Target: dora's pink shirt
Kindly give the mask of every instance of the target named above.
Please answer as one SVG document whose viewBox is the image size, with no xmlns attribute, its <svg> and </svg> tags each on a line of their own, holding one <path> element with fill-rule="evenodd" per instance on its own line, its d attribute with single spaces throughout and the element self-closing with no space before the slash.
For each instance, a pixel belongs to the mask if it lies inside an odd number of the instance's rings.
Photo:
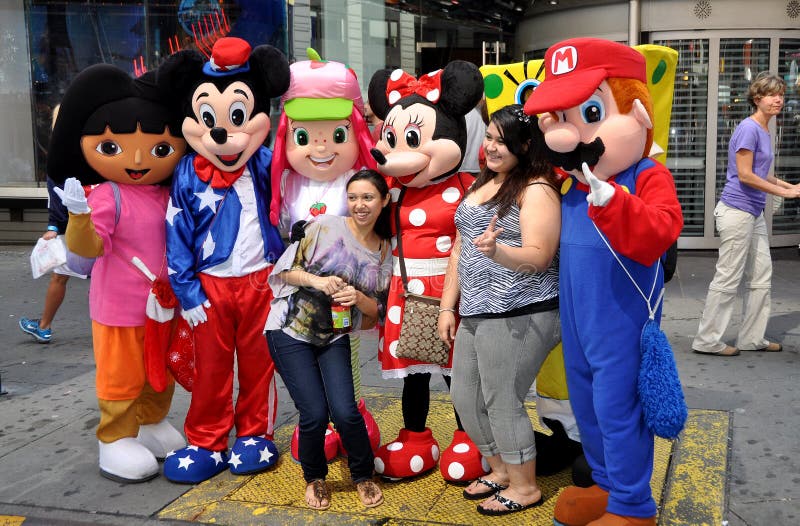
<svg viewBox="0 0 800 526">
<path fill-rule="evenodd" d="M 92 190 L 88 198 L 92 222 L 103 243 L 103 255 L 97 258 L 91 274 L 89 297 L 90 315 L 92 320 L 108 326 L 129 327 L 144 326 L 146 317 L 145 310 L 146 302 L 151 285 L 147 278 L 131 263 L 132 256 L 138 256 L 154 274 L 166 279 L 165 238 L 165 217 L 170 188 L 164 186 L 119 184 L 121 207 L 119 221 L 115 224 L 116 207 L 113 191 L 109 183 L 104 183 Z"/>
</svg>

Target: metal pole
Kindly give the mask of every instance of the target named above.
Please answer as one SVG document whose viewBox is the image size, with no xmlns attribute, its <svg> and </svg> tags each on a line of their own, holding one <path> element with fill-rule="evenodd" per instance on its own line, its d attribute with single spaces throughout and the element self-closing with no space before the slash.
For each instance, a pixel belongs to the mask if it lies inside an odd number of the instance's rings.
<svg viewBox="0 0 800 526">
<path fill-rule="evenodd" d="M 629 46 L 635 46 L 639 44 L 639 39 L 641 27 L 640 14 L 640 0 L 629 0 L 629 18 L 628 41 Z"/>
</svg>

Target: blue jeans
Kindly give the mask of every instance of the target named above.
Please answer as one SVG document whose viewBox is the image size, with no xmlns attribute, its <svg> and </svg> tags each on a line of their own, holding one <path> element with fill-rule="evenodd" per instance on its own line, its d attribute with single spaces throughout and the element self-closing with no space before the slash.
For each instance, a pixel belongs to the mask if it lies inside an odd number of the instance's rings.
<svg viewBox="0 0 800 526">
<path fill-rule="evenodd" d="M 342 337 L 324 346 L 319 347 L 296 339 L 279 330 L 267 331 L 268 345 L 276 367 L 299 413 L 299 433 L 298 452 L 305 480 L 325 479 L 328 471 L 324 450 L 325 435 L 329 421 L 332 420 L 348 454 L 348 464 L 353 482 L 359 482 L 373 477 L 374 458 L 363 417 L 359 412 L 355 399 L 350 354 L 349 336 Z"/>
</svg>

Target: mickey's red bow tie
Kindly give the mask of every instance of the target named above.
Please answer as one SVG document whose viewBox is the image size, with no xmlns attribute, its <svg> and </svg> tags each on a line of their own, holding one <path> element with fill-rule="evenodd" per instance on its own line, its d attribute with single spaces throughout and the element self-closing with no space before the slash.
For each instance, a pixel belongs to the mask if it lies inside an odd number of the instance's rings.
<svg viewBox="0 0 800 526">
<path fill-rule="evenodd" d="M 194 159 L 193 164 L 197 177 L 204 182 L 211 182 L 211 187 L 217 189 L 230 187 L 240 177 L 244 170 L 245 165 L 232 172 L 226 172 L 221 170 L 210 161 L 200 155 L 196 155 Z"/>
</svg>

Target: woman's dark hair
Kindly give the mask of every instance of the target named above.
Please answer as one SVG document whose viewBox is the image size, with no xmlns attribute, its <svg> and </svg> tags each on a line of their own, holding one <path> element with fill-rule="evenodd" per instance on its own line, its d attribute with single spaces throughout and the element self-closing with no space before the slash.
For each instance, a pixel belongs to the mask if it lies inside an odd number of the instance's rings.
<svg viewBox="0 0 800 526">
<path fill-rule="evenodd" d="M 510 153 L 517 157 L 518 163 L 508 174 L 495 196 L 484 204 L 496 206 L 498 216 L 503 217 L 513 205 L 517 203 L 532 178 L 541 177 L 547 182 L 557 187 L 557 178 L 552 165 L 546 160 L 544 137 L 536 122 L 535 117 L 526 116 L 521 105 L 515 104 L 496 110 L 491 116 L 490 122 L 494 123 Z M 498 174 L 487 167 L 481 171 L 470 191 L 475 191 Z"/>
<path fill-rule="evenodd" d="M 384 177 L 374 170 L 368 169 L 362 169 L 351 176 L 346 185 L 348 189 L 353 182 L 362 180 L 370 183 L 378 190 L 381 199 L 385 199 L 389 193 L 389 189 Z M 391 239 L 390 206 L 388 202 L 382 209 L 373 228 L 376 234 L 382 239 Z"/>
</svg>

